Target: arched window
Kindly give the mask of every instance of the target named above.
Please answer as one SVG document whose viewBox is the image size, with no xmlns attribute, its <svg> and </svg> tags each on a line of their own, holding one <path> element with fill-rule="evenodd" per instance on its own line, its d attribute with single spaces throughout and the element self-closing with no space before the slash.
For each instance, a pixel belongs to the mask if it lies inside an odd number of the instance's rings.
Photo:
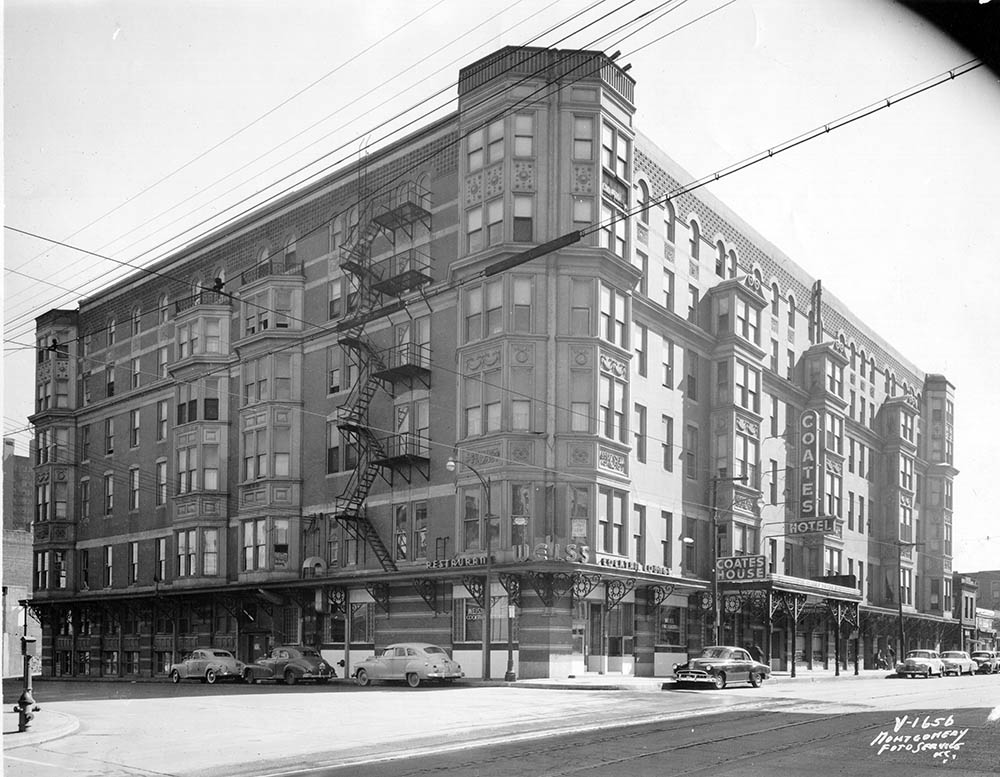
<svg viewBox="0 0 1000 777">
<path fill-rule="evenodd" d="M 334 216 L 330 225 L 330 248 L 331 252 L 338 248 L 343 241 L 344 223 L 344 214 L 341 213 Z"/>
<path fill-rule="evenodd" d="M 758 286 L 762 285 L 762 281 L 761 274 L 759 268 L 754 268 L 753 273 L 754 278 Z"/>
<path fill-rule="evenodd" d="M 700 229 L 697 220 L 692 217 L 690 224 L 690 249 L 691 257 L 696 260 L 700 257 Z"/>
<path fill-rule="evenodd" d="M 265 247 L 261 251 L 258 257 L 258 264 L 262 264 L 268 262 L 270 257 L 270 253 L 269 249 Z"/>
<path fill-rule="evenodd" d="M 788 298 L 788 305 L 787 322 L 788 328 L 794 330 L 796 323 L 796 316 L 795 301 L 793 295 L 789 293 Z"/>
<path fill-rule="evenodd" d="M 876 363 L 874 357 L 870 357 L 870 364 L 869 377 L 870 381 L 874 382 L 876 378 Z"/>
<path fill-rule="evenodd" d="M 735 250 L 729 250 L 729 278 L 735 278 L 737 274 L 737 269 L 738 265 L 737 256 Z M 760 276 L 759 270 L 754 274 L 759 282 Z"/>
<path fill-rule="evenodd" d="M 673 244 L 675 241 L 675 226 L 676 218 L 673 204 L 667 199 L 664 204 L 665 208 L 665 235 L 667 242 Z"/>
<path fill-rule="evenodd" d="M 718 241 L 716 245 L 717 254 L 715 264 L 715 272 L 717 276 L 725 278 L 725 272 L 726 250 L 722 241 Z"/>
<path fill-rule="evenodd" d="M 771 288 L 771 313 L 774 317 L 779 315 L 780 297 L 780 292 L 777 283 L 772 283 Z"/>
<path fill-rule="evenodd" d="M 284 250 L 284 261 L 286 268 L 291 265 L 295 264 L 296 260 L 296 240 L 294 236 L 291 236 L 286 242 Z"/>
<path fill-rule="evenodd" d="M 639 181 L 640 205 L 640 222 L 645 225 L 649 225 L 650 205 L 650 197 L 648 185 L 643 181 Z"/>
<path fill-rule="evenodd" d="M 141 327 L 141 310 L 139 307 L 135 307 L 131 313 L 131 336 L 135 336 L 139 335 Z"/>
<path fill-rule="evenodd" d="M 107 345 L 110 345 L 114 343 L 116 339 L 116 322 L 114 318 L 110 318 L 107 323 L 106 329 L 107 335 Z"/>
<path fill-rule="evenodd" d="M 850 345 L 850 368 L 852 371 L 856 369 L 856 360 L 857 354 L 856 347 L 854 341 Z"/>
<path fill-rule="evenodd" d="M 430 211 L 431 207 L 430 175 L 427 173 L 423 173 L 418 178 L 416 183 L 418 196 L 420 197 L 420 205 L 426 210 Z"/>
<path fill-rule="evenodd" d="M 169 319 L 169 302 L 167 294 L 163 294 L 159 297 L 158 306 L 158 317 L 159 323 L 166 323 Z"/>
</svg>

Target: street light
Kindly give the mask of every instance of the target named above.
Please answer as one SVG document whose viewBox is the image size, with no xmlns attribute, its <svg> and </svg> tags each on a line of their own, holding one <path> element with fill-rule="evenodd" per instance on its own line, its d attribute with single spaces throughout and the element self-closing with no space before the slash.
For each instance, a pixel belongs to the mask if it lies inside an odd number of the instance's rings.
<svg viewBox="0 0 1000 777">
<path fill-rule="evenodd" d="M 718 524 L 717 487 L 719 482 L 746 482 L 749 478 L 745 475 L 733 477 L 715 476 L 711 477 L 711 510 L 712 532 L 712 594 L 715 640 L 716 645 L 721 644 L 722 637 L 721 630 L 721 616 L 719 603 L 718 574 L 717 566 L 718 562 Z"/>
<path fill-rule="evenodd" d="M 492 568 L 490 522 L 492 518 L 491 501 L 492 482 L 489 477 L 484 477 L 475 467 L 467 463 L 460 463 L 456 458 L 452 457 L 446 461 L 446 470 L 454 474 L 462 466 L 466 467 L 478 478 L 486 493 L 486 511 L 484 524 L 486 560 L 482 615 L 482 648 L 483 680 L 489 680 L 491 676 L 491 665 L 490 618 L 492 606 L 491 591 L 491 566 Z M 510 608 L 508 608 L 508 661 L 507 678 L 513 679 L 513 653 L 512 649 Z"/>
</svg>

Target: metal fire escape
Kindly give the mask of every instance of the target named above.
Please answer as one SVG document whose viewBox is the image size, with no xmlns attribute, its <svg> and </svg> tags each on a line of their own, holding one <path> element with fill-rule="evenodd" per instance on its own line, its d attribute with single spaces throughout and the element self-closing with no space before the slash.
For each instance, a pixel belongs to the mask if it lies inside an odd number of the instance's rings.
<svg viewBox="0 0 1000 777">
<path fill-rule="evenodd" d="M 382 390 L 391 395 L 396 382 L 419 380 L 429 389 L 429 354 L 426 346 L 394 342 L 394 346 L 383 354 L 365 333 L 366 325 L 400 309 L 410 315 L 400 298 L 431 281 L 429 256 L 412 246 L 415 228 L 419 224 L 430 230 L 429 194 L 410 182 L 383 198 L 368 198 L 341 251 L 340 264 L 350 279 L 354 290 L 348 297 L 347 319 L 340 326 L 340 344 L 351 358 L 351 374 L 355 375 L 347 400 L 337 411 L 337 423 L 347 441 L 357 452 L 357 463 L 342 493 L 336 499 L 334 517 L 352 538 L 371 547 L 384 570 L 396 571 L 393 555 L 366 514 L 366 501 L 374 481 L 381 476 L 391 487 L 393 474 L 399 472 L 409 483 L 414 467 L 429 478 L 429 452 L 426 440 L 414 440 L 410 434 L 384 434 L 370 423 L 369 412 L 373 398 Z M 390 247 L 388 260 L 374 261 L 371 249 L 382 235 Z M 408 236 L 410 248 L 396 252 L 397 234 Z"/>
</svg>

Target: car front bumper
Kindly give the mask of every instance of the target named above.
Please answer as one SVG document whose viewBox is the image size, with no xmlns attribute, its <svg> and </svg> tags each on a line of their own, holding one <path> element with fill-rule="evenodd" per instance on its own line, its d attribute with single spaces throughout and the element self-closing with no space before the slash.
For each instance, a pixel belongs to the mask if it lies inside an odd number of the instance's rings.
<svg viewBox="0 0 1000 777">
<path fill-rule="evenodd" d="M 694 683 L 704 683 L 713 684 L 715 681 L 715 676 L 700 670 L 683 670 L 675 673 L 674 677 L 675 682 Z"/>
</svg>

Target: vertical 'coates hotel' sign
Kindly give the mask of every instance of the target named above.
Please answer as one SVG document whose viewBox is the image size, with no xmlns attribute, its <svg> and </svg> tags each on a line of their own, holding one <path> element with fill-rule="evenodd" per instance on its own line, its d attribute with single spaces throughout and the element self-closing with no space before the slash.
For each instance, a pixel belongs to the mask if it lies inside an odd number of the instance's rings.
<svg viewBox="0 0 1000 777">
<path fill-rule="evenodd" d="M 802 518 L 815 518 L 819 516 L 817 493 L 818 487 L 819 413 L 814 410 L 808 410 L 803 413 L 800 424 L 801 459 L 800 464 L 800 514 Z"/>
</svg>

